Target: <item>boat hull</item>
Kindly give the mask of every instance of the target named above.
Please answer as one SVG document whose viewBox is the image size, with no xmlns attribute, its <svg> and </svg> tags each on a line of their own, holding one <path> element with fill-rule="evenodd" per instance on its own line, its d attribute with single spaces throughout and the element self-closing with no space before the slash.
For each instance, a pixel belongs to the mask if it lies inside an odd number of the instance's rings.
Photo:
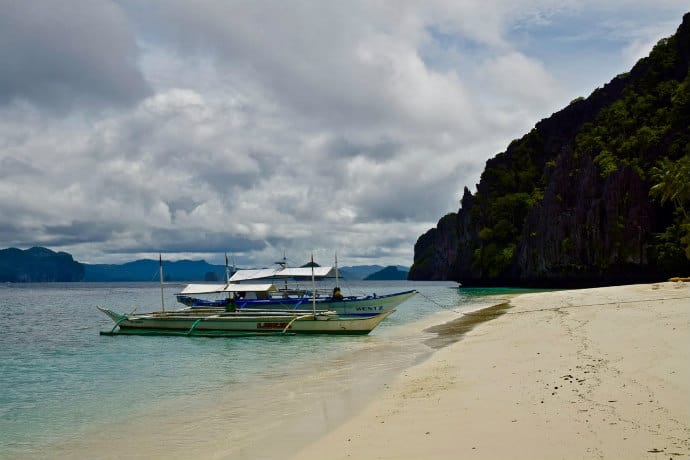
<svg viewBox="0 0 690 460">
<path fill-rule="evenodd" d="M 315 302 L 317 310 L 330 310 L 336 312 L 339 317 L 365 317 L 374 316 L 394 309 L 403 302 L 417 294 L 415 290 L 401 292 L 379 296 L 375 295 L 363 296 L 347 296 L 340 300 L 334 300 L 330 298 L 317 298 Z M 300 298 L 277 298 L 261 300 L 237 300 L 234 304 L 237 311 L 241 311 L 245 309 L 262 309 L 269 310 L 273 309 L 282 310 L 288 309 L 292 310 L 307 309 L 312 308 L 312 299 L 307 297 Z M 227 300 L 212 301 L 197 299 L 187 296 L 178 296 L 179 302 L 192 307 L 224 307 L 230 304 Z"/>
<path fill-rule="evenodd" d="M 273 314 L 269 312 L 218 312 L 214 311 L 196 312 L 192 310 L 182 310 L 170 312 L 157 312 L 145 314 L 123 315 L 98 307 L 116 323 L 112 330 L 103 335 L 132 334 L 161 334 L 170 333 L 174 335 L 224 335 L 223 333 L 263 335 L 282 334 L 368 334 L 395 310 L 390 310 L 374 316 L 344 318 L 330 312 L 313 314 L 306 312 Z"/>
<path fill-rule="evenodd" d="M 339 301 L 331 300 L 327 300 L 322 303 L 316 303 L 317 307 L 334 311 L 341 316 L 369 316 L 376 315 L 393 310 L 406 300 L 416 295 L 417 291 L 412 290 L 388 295 L 379 296 L 373 295 L 364 297 L 348 298 Z"/>
</svg>

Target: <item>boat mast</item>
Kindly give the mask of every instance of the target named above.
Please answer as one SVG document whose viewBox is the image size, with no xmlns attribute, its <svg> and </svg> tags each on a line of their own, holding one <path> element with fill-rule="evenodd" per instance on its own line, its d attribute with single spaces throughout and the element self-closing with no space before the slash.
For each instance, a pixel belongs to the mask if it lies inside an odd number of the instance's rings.
<svg viewBox="0 0 690 460">
<path fill-rule="evenodd" d="M 335 272 L 336 282 L 335 287 L 339 287 L 339 279 L 338 268 L 337 251 L 335 253 Z"/>
<path fill-rule="evenodd" d="M 284 249 L 284 254 L 282 260 L 281 260 L 274 262 L 277 265 L 281 266 L 283 269 L 287 267 L 287 262 L 286 253 Z"/>
<path fill-rule="evenodd" d="M 312 301 L 313 313 L 315 316 L 316 312 L 316 289 L 315 282 L 314 267 L 314 263 L 313 254 L 312 252 L 311 259 L 311 264 L 312 288 Z"/>
<path fill-rule="evenodd" d="M 229 284 L 230 277 L 229 270 L 229 262 L 227 252 L 225 254 L 225 269 L 226 281 L 226 285 Z"/>
<path fill-rule="evenodd" d="M 287 268 L 286 250 L 284 248 L 284 254 L 282 260 L 274 263 L 278 265 L 283 269 Z M 286 278 L 284 281 L 284 288 L 286 294 L 288 291 L 288 282 Z"/>
<path fill-rule="evenodd" d="M 160 252 L 159 255 L 159 274 L 160 282 L 161 298 L 161 302 L 162 310 L 165 311 L 164 297 L 163 280 L 163 273 L 162 260 L 162 256 Z"/>
</svg>

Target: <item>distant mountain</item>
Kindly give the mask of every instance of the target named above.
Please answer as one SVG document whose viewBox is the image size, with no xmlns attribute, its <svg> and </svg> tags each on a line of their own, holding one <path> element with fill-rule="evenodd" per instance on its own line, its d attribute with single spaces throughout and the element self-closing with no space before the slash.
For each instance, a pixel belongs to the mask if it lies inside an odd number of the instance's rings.
<svg viewBox="0 0 690 460">
<path fill-rule="evenodd" d="M 340 274 L 347 280 L 364 280 L 369 276 L 384 269 L 385 267 L 378 265 L 363 265 L 361 266 L 356 266 L 340 267 L 339 270 Z M 401 266 L 397 266 L 397 268 L 407 273 L 408 267 Z"/>
<path fill-rule="evenodd" d="M 367 276 L 364 280 L 368 281 L 375 280 L 406 280 L 408 275 L 408 271 L 404 270 L 400 270 L 394 266 L 388 266 L 381 270 L 371 274 Z"/>
<path fill-rule="evenodd" d="M 114 282 L 123 281 L 159 281 L 159 260 L 143 259 L 122 264 L 85 264 L 85 274 L 84 281 L 97 281 L 101 282 L 108 281 Z M 223 281 L 225 277 L 225 265 L 212 265 L 203 260 L 182 260 L 178 261 L 163 261 L 164 281 Z"/>
<path fill-rule="evenodd" d="M 157 281 L 159 277 L 159 261 L 146 259 L 122 264 L 95 265 L 85 264 L 86 272 L 84 281 Z M 173 262 L 163 261 L 164 281 L 223 281 L 225 277 L 225 265 L 213 265 L 203 261 L 182 260 Z M 362 280 L 373 273 L 382 270 L 384 266 L 374 265 L 361 266 L 339 267 L 339 273 L 345 280 Z M 400 269 L 407 271 L 407 267 L 399 266 Z M 309 263 L 302 266 L 309 266 Z"/>
<path fill-rule="evenodd" d="M 0 281 L 5 282 L 65 282 L 80 281 L 84 279 L 85 268 L 83 264 L 74 261 L 72 256 L 64 252 L 56 252 L 40 247 L 34 247 L 26 250 L 11 248 L 0 250 Z"/>
<path fill-rule="evenodd" d="M 56 252 L 40 246 L 25 250 L 11 248 L 0 250 L 0 282 L 65 282 L 74 281 L 97 282 L 150 282 L 159 280 L 159 260 L 143 259 L 121 264 L 86 264 L 75 261 L 70 254 L 63 252 Z M 223 282 L 225 278 L 225 266 L 210 264 L 203 260 L 162 261 L 164 281 L 191 282 Z M 347 280 L 361 280 L 385 268 L 378 265 L 339 267 L 340 275 Z M 401 270 L 407 275 L 407 267 L 397 266 Z M 375 279 L 405 279 L 388 277 Z"/>
</svg>

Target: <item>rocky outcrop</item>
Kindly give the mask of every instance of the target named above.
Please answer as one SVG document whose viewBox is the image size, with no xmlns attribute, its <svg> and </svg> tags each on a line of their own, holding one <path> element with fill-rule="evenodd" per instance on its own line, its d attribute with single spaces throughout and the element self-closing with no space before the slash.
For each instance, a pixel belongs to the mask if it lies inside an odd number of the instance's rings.
<svg viewBox="0 0 690 460">
<path fill-rule="evenodd" d="M 688 213 L 676 203 L 662 203 L 650 197 L 654 169 L 664 157 L 675 160 L 690 152 L 690 79 L 688 75 L 690 39 L 690 14 L 686 14 L 675 36 L 660 41 L 649 56 L 639 61 L 629 73 L 617 77 L 600 89 L 536 124 L 532 131 L 487 162 L 474 195 L 466 187 L 459 212 L 445 215 L 435 228 L 422 235 L 415 246 L 415 259 L 408 279 L 451 279 L 467 284 L 495 285 L 500 284 L 559 286 L 610 284 L 658 280 L 685 270 L 690 273 L 690 263 L 680 247 L 679 215 Z"/>
<path fill-rule="evenodd" d="M 454 266 L 457 254 L 458 242 L 456 227 L 456 213 L 450 213 L 443 217 L 438 223 L 436 228 L 431 229 L 419 238 L 415 246 L 415 264 L 412 271 L 408 275 L 408 279 L 419 280 L 441 280 L 448 279 L 447 274 L 450 268 Z"/>
</svg>

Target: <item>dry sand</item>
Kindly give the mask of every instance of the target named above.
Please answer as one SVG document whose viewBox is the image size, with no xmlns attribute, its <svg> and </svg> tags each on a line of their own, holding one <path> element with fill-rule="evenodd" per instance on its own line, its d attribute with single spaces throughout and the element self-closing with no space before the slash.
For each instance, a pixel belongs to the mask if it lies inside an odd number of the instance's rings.
<svg viewBox="0 0 690 460">
<path fill-rule="evenodd" d="M 409 370 L 381 390 L 380 397 L 342 425 L 302 449 L 294 459 L 517 459 L 670 459 L 690 457 L 690 286 L 687 282 L 654 284 L 527 294 L 515 297 L 504 314 L 494 311 L 457 342 L 438 350 L 429 360 Z"/>
</svg>

